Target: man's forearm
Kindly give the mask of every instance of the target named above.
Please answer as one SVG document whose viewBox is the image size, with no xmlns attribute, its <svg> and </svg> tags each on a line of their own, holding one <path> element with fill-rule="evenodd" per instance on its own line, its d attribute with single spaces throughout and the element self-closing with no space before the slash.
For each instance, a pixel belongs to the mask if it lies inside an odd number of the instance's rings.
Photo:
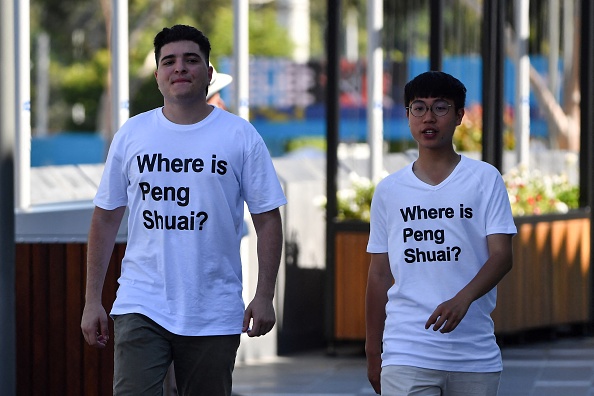
<svg viewBox="0 0 594 396">
<path fill-rule="evenodd" d="M 85 299 L 87 303 L 100 303 L 105 276 L 108 268 L 117 233 L 125 208 L 119 208 L 112 211 L 106 211 L 96 207 L 92 217 L 88 240 L 87 257 L 87 275 Z"/>
<path fill-rule="evenodd" d="M 490 257 L 476 275 L 458 294 L 466 297 L 470 303 L 481 297 L 495 287 L 512 268 L 513 264 L 512 241 L 512 236 L 503 234 L 489 235 L 488 240 L 490 251 Z"/>
<path fill-rule="evenodd" d="M 385 308 L 387 301 L 387 297 L 380 286 L 376 282 L 370 281 L 368 285 L 366 293 L 366 308 L 365 312 L 366 322 L 366 341 L 365 348 L 367 354 L 377 355 L 381 354 L 381 348 L 386 316 L 385 312 Z"/>
<path fill-rule="evenodd" d="M 368 356 L 381 354 L 382 340 L 386 317 L 386 305 L 388 301 L 387 293 L 393 282 L 393 278 L 390 271 L 388 255 L 386 254 L 372 254 L 368 277 L 365 302 L 366 336 L 366 352 Z"/>
<path fill-rule="evenodd" d="M 272 299 L 274 295 L 277 276 L 280 264 L 282 249 L 283 238 L 282 233 L 282 223 L 279 210 L 277 209 L 265 213 L 252 216 L 257 235 L 258 276 L 256 295 Z"/>
</svg>

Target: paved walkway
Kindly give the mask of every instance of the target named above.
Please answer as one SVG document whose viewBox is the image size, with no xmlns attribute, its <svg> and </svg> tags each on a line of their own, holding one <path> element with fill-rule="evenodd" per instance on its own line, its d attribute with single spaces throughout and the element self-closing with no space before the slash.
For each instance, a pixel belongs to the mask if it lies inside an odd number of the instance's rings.
<svg viewBox="0 0 594 396">
<path fill-rule="evenodd" d="M 374 394 L 366 378 L 366 366 L 361 346 L 340 351 L 334 356 L 330 356 L 323 350 L 285 357 L 278 357 L 271 361 L 252 364 L 238 364 L 235 370 L 233 396 L 295 396 L 299 395 L 322 396 L 357 396 Z M 594 396 L 594 337 L 571 337 L 543 342 L 532 342 L 521 345 L 509 345 L 502 348 L 504 368 L 500 385 L 499 396 Z"/>
</svg>

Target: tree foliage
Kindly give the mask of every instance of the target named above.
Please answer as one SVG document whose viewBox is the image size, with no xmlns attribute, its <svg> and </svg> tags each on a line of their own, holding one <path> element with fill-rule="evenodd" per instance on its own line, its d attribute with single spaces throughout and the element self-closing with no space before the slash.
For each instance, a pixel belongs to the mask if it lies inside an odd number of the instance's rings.
<svg viewBox="0 0 594 396">
<path fill-rule="evenodd" d="M 105 127 L 109 115 L 105 112 L 109 89 L 109 37 L 112 0 L 30 0 L 32 40 L 32 54 L 35 54 L 37 36 L 43 32 L 49 34 L 51 42 L 50 65 L 50 105 L 49 109 L 50 131 L 78 130 L 95 131 Z M 152 38 L 162 27 L 180 23 L 195 25 L 209 36 L 213 45 L 212 58 L 214 65 L 224 56 L 230 56 L 233 51 L 233 13 L 232 0 L 128 0 L 129 18 L 130 84 L 131 115 L 162 104 L 162 100 L 153 77 L 154 61 L 152 50 Z M 429 18 L 429 0 L 384 0 L 383 46 L 387 58 L 400 63 L 413 56 L 428 56 L 430 27 Z M 579 16 L 576 12 L 574 48 L 563 48 L 563 53 L 573 51 L 573 68 L 564 71 L 563 99 L 557 99 L 554 92 L 548 92 L 543 77 L 531 72 L 531 82 L 538 101 L 549 121 L 555 142 L 551 142 L 551 146 L 575 148 L 579 129 L 579 95 L 577 83 L 577 51 Z M 482 18 L 483 2 L 479 0 L 444 0 L 444 55 L 457 55 L 481 52 Z M 250 6 L 250 54 L 268 56 L 288 56 L 293 46 L 284 27 L 279 25 L 276 20 L 278 1 L 253 2 Z M 530 26 L 529 53 L 534 54 L 547 54 L 551 48 L 547 34 L 546 22 L 551 16 L 546 2 L 530 2 Z M 310 1 L 310 52 L 312 59 L 323 59 L 325 55 L 325 31 L 328 14 L 337 10 L 326 10 L 328 1 Z M 359 54 L 365 54 L 366 0 L 342 0 L 343 20 L 348 9 L 358 10 Z M 72 119 L 72 107 L 77 104 L 84 108 L 85 119 Z M 513 26 L 513 3 L 508 1 L 507 19 Z M 32 102 L 36 100 L 36 81 L 32 81 Z M 33 55 L 32 78 L 36 76 L 37 61 Z"/>
<path fill-rule="evenodd" d="M 105 99 L 108 95 L 109 81 L 109 35 L 111 23 L 111 0 L 31 0 L 32 53 L 35 54 L 36 38 L 42 31 L 50 35 L 50 109 L 50 131 L 98 131 L 104 124 L 99 120 L 107 118 L 100 113 L 106 111 Z M 128 9 L 131 115 L 162 104 L 162 98 L 156 87 L 153 74 L 155 65 L 152 41 L 156 33 L 164 27 L 176 24 L 189 24 L 197 27 L 210 37 L 213 47 L 213 61 L 233 53 L 233 13 L 231 0 L 214 2 L 209 0 L 128 0 Z M 250 53 L 255 55 L 272 56 L 288 56 L 293 46 L 285 29 L 276 22 L 275 8 L 269 4 L 250 13 Z M 84 108 L 84 119 L 71 117 L 74 105 Z M 36 75 L 36 62 L 33 58 L 32 78 Z M 35 84 L 32 84 L 32 100 L 35 101 Z"/>
</svg>

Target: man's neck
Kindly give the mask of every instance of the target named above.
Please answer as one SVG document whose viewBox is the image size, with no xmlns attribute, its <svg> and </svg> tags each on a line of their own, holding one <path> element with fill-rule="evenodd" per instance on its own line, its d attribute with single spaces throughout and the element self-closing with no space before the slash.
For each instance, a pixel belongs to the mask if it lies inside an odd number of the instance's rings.
<svg viewBox="0 0 594 396">
<path fill-rule="evenodd" d="M 163 107 L 163 115 L 170 121 L 176 124 L 185 125 L 189 125 L 197 123 L 204 119 L 213 111 L 213 107 L 204 102 L 199 103 L 195 103 L 191 105 L 165 103 Z"/>
<path fill-rule="evenodd" d="M 453 150 L 447 153 L 431 153 L 425 152 L 419 155 L 419 158 L 413 163 L 413 171 L 418 178 L 424 182 L 431 185 L 437 185 L 444 181 L 454 170 L 462 157 Z"/>
</svg>

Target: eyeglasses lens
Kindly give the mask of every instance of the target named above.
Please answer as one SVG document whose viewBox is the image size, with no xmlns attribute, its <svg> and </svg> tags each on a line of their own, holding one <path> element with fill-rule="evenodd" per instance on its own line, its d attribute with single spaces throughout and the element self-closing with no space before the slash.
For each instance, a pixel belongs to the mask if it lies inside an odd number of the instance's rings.
<svg viewBox="0 0 594 396">
<path fill-rule="evenodd" d="M 448 112 L 451 106 L 446 100 L 442 100 L 435 101 L 429 108 L 423 101 L 415 101 L 409 106 L 409 110 L 413 116 L 418 117 L 424 116 L 426 112 L 430 109 L 437 116 L 445 116 Z"/>
</svg>

